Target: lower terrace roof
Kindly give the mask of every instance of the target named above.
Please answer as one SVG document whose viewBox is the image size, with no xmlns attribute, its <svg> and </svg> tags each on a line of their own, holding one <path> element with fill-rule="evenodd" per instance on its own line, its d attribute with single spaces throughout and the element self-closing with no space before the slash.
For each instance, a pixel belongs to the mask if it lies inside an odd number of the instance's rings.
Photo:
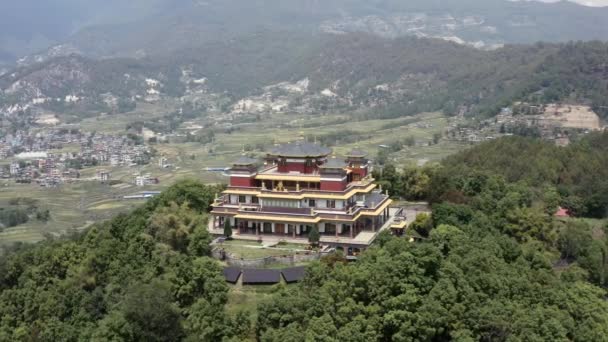
<svg viewBox="0 0 608 342">
<path fill-rule="evenodd" d="M 233 216 L 237 219 L 257 221 L 285 222 L 298 223 L 318 223 L 323 221 L 336 222 L 354 222 L 363 216 L 378 216 L 393 203 L 391 199 L 385 198 L 384 202 L 376 208 L 358 208 L 358 212 L 354 215 L 350 215 L 341 213 L 337 213 L 333 214 L 327 213 L 312 212 L 312 214 L 304 214 L 311 209 L 305 208 L 281 208 L 281 212 L 263 211 L 239 211 L 238 208 L 214 208 L 211 213 Z M 292 212 L 292 210 L 298 210 L 298 212 Z"/>
<path fill-rule="evenodd" d="M 256 216 L 258 215 L 237 214 L 234 218 L 242 220 L 267 221 L 287 222 L 296 223 L 317 223 L 321 222 L 321 217 L 316 217 L 312 218 L 302 217 L 280 216 L 264 215 Z"/>
<path fill-rule="evenodd" d="M 317 183 L 321 182 L 321 178 L 320 174 L 310 174 L 310 175 L 299 173 L 292 173 L 294 174 L 287 173 L 283 173 L 268 171 L 260 173 L 254 177 L 256 178 L 254 179 L 261 180 L 287 181 L 306 182 L 313 182 Z"/>
<path fill-rule="evenodd" d="M 392 229 L 404 229 L 407 225 L 407 221 L 403 220 L 399 222 L 395 222 L 389 227 Z"/>
<path fill-rule="evenodd" d="M 357 187 L 341 194 L 338 192 L 329 192 L 317 190 L 308 190 L 304 189 L 298 192 L 296 191 L 283 192 L 263 191 L 258 188 L 246 189 L 229 189 L 224 191 L 223 194 L 236 195 L 254 195 L 260 198 L 279 199 L 286 199 L 299 200 L 307 198 L 317 199 L 326 199 L 345 200 L 350 198 L 354 195 L 360 193 L 368 193 L 375 189 L 377 185 L 374 182 L 364 187 Z"/>
</svg>

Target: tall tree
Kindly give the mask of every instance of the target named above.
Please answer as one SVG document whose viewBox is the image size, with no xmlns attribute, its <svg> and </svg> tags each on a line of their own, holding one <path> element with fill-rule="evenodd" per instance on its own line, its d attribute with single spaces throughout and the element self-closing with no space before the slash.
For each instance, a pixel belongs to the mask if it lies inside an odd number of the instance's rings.
<svg viewBox="0 0 608 342">
<path fill-rule="evenodd" d="M 311 231 L 309 232 L 308 239 L 309 243 L 314 246 L 318 246 L 320 241 L 320 234 L 317 225 L 313 225 Z"/>
<path fill-rule="evenodd" d="M 232 227 L 229 219 L 225 219 L 224 224 L 224 236 L 229 239 L 231 238 L 233 233 L 232 231 Z"/>
</svg>

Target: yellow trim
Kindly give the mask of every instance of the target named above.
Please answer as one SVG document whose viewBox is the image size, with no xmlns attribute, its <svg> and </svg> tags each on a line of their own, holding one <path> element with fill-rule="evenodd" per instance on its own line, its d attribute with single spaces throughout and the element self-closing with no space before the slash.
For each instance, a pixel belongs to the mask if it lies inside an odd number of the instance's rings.
<svg viewBox="0 0 608 342">
<path fill-rule="evenodd" d="M 285 181 L 290 181 L 313 182 L 321 182 L 321 177 L 319 176 L 312 176 L 304 177 L 300 176 L 278 175 L 258 174 L 256 177 L 257 180 L 262 180 Z"/>
<path fill-rule="evenodd" d="M 290 222 L 297 223 L 317 223 L 321 221 L 321 218 L 318 217 L 313 219 L 307 218 L 291 218 L 283 216 L 279 217 L 267 216 L 243 215 L 240 214 L 235 216 L 236 219 L 252 220 L 265 221 Z"/>
<path fill-rule="evenodd" d="M 228 189 L 223 192 L 223 194 L 242 195 L 259 195 L 260 193 L 260 191 L 254 190 L 232 190 Z"/>
<path fill-rule="evenodd" d="M 381 214 L 392 202 L 389 198 L 382 206 L 373 212 L 360 212 L 357 216 L 352 219 L 336 219 L 316 217 L 314 218 L 297 218 L 289 217 L 285 214 L 274 216 L 270 216 L 268 215 L 262 216 L 242 214 L 238 214 L 234 217 L 237 219 L 251 220 L 264 221 L 287 222 L 296 223 L 318 223 L 322 221 L 339 222 L 354 222 L 358 220 L 361 216 L 377 216 Z"/>
<path fill-rule="evenodd" d="M 276 193 L 258 193 L 258 198 L 283 199 L 287 199 L 300 200 L 305 198 L 320 199 L 346 200 L 358 193 L 368 193 L 375 189 L 377 185 L 373 183 L 362 189 L 354 189 L 343 195 L 333 195 L 318 193 L 313 194 L 311 193 L 305 193 L 298 195 L 294 194 Z"/>
<path fill-rule="evenodd" d="M 268 199 L 282 199 L 295 200 L 299 200 L 304 199 L 305 195 L 301 194 L 302 195 L 279 194 L 281 193 L 273 194 L 264 194 L 260 193 L 257 198 Z"/>
<path fill-rule="evenodd" d="M 393 229 L 402 229 L 406 227 L 407 226 L 407 222 L 405 221 L 403 221 L 398 224 L 392 224 L 390 228 Z"/>
<path fill-rule="evenodd" d="M 218 208 L 214 208 L 210 213 L 210 214 L 221 215 L 237 215 L 237 213 L 231 212 L 226 209 L 224 211 L 220 211 Z"/>
<path fill-rule="evenodd" d="M 354 221 L 358 220 L 360 217 L 361 216 L 377 216 L 381 214 L 392 202 L 391 198 L 390 200 L 389 198 L 382 206 L 375 211 L 373 212 L 362 212 L 357 215 L 354 219 Z"/>
</svg>

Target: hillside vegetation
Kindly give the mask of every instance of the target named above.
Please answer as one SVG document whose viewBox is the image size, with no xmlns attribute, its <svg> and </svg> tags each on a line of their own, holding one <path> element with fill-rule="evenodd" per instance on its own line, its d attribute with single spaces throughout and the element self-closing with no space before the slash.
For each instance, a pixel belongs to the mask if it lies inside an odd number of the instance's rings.
<svg viewBox="0 0 608 342">
<path fill-rule="evenodd" d="M 261 3 L 244 0 L 200 1 L 180 1 L 158 0 L 153 2 L 134 1 L 131 6 L 116 2 L 100 10 L 124 19 L 116 25 L 116 19 L 110 16 L 86 26 L 64 41 L 91 56 L 115 56 L 154 55 L 162 51 L 178 51 L 186 47 L 199 46 L 217 38 L 230 39 L 258 29 L 278 31 L 283 30 L 292 30 L 300 32 L 363 32 L 390 38 L 421 35 L 427 37 L 457 38 L 468 44 L 481 44 L 486 47 L 498 44 L 530 44 L 538 41 L 559 42 L 578 40 L 604 39 L 608 33 L 608 10 L 601 8 L 590 8 L 567 2 L 552 4 L 536 2 L 514 2 L 502 0 L 412 1 L 376 0 L 363 0 L 292 1 L 272 0 Z"/>
<path fill-rule="evenodd" d="M 589 145 L 599 145 L 608 135 L 593 137 L 570 150 L 553 148 L 548 144 L 522 139 L 502 139 L 454 156 L 431 174 L 428 196 L 436 199 L 432 215 L 419 215 L 409 228 L 407 235 L 416 238 L 415 244 L 406 239 L 381 236 L 376 247 L 369 250 L 354 264 L 326 262 L 311 266 L 304 282 L 295 289 L 281 289 L 259 306 L 257 331 L 261 341 L 382 341 L 386 340 L 405 341 L 420 340 L 503 341 L 529 340 L 542 341 L 606 341 L 608 308 L 605 301 L 608 269 L 608 227 L 605 220 L 593 225 L 584 220 L 557 220 L 552 217 L 560 196 L 553 192 L 539 192 L 543 185 L 552 184 L 550 174 L 561 168 L 554 161 L 561 160 L 575 169 L 571 155 Z M 589 172 L 588 178 L 601 177 L 606 168 L 592 161 L 605 145 L 581 154 L 579 162 L 591 162 L 595 166 L 571 172 Z M 602 189 L 591 187 L 589 196 L 602 196 Z M 393 175 L 398 182 L 413 175 L 407 173 Z M 568 185 L 576 188 L 586 182 L 573 180 Z M 539 157 L 538 164 L 530 160 Z"/>
<path fill-rule="evenodd" d="M 499 175 L 509 182 L 518 183 L 540 193 L 546 192 L 546 196 L 555 196 L 553 206 L 561 205 L 569 209 L 573 215 L 601 218 L 608 217 L 608 156 L 605 152 L 608 148 L 608 133 L 590 135 L 589 136 L 565 148 L 557 147 L 549 143 L 526 138 L 514 138 L 502 139 L 497 142 L 485 143 L 446 159 L 443 171 L 440 171 L 435 179 L 435 195 L 441 195 L 430 200 L 437 201 L 450 198 L 465 200 L 471 194 L 476 194 L 491 175 Z"/>
<path fill-rule="evenodd" d="M 441 110 L 451 115 L 463 111 L 474 116 L 491 116 L 518 99 L 534 103 L 571 102 L 590 104 L 599 113 L 606 116 L 608 108 L 604 94 L 608 83 L 608 69 L 604 61 L 608 56 L 608 44 L 599 42 L 556 44 L 539 44 L 532 46 L 510 46 L 494 51 L 482 51 L 439 40 L 412 38 L 383 39 L 367 34 L 320 35 L 265 31 L 232 40 L 211 42 L 200 48 L 192 48 L 173 54 L 160 55 L 141 60 L 129 59 L 111 59 L 95 60 L 80 56 L 61 57 L 10 72 L 0 77 L 0 106 L 6 112 L 16 104 L 26 109 L 35 99 L 48 98 L 47 102 L 35 105 L 62 112 L 110 112 L 122 109 L 108 109 L 108 103 L 118 103 L 125 110 L 132 108 L 136 101 L 147 98 L 152 90 L 162 98 L 177 99 L 185 96 L 212 107 L 217 105 L 205 102 L 210 94 L 234 104 L 247 96 L 263 94 L 271 98 L 288 96 L 289 110 L 298 111 L 303 105 L 315 112 L 345 112 L 369 118 L 377 117 L 388 118 Z M 308 79 L 307 87 L 297 93 L 290 93 L 281 87 L 264 88 L 284 82 L 295 82 Z M 76 95 L 80 100 L 66 103 L 64 97 Z M 160 82 L 155 88 L 150 88 L 150 79 Z M 224 103 L 223 110 L 231 108 Z"/>
<path fill-rule="evenodd" d="M 178 183 L 140 209 L 94 226 L 81 236 L 17 248 L 0 260 L 0 341 L 29 340 L 224 341 L 337 341 L 482 340 L 503 341 L 522 340 L 603 341 L 608 335 L 608 305 L 606 301 L 608 240 L 605 228 L 582 221 L 554 221 L 552 197 L 535 191 L 544 181 L 532 179 L 529 186 L 522 181 L 536 172 L 517 174 L 489 168 L 481 158 L 474 160 L 473 155 L 499 152 L 519 148 L 512 165 L 517 166 L 535 152 L 546 158 L 568 158 L 570 150 L 550 148 L 524 139 L 502 139 L 450 158 L 430 181 L 445 180 L 442 175 L 454 172 L 446 188 L 429 186 L 429 196 L 437 199 L 432 216 L 419 215 L 408 233 L 417 237 L 415 242 L 382 234 L 375 245 L 355 263 L 346 263 L 339 253 L 309 266 L 304 282 L 287 288 L 279 284 L 262 298 L 255 314 L 246 311 L 226 312 L 228 290 L 217 262 L 208 258 L 210 238 L 204 226 L 206 211 L 218 189 L 190 181 Z M 460 189 L 464 194 L 447 198 L 441 194 Z M 590 138 L 589 143 L 605 139 L 605 135 Z"/>
</svg>

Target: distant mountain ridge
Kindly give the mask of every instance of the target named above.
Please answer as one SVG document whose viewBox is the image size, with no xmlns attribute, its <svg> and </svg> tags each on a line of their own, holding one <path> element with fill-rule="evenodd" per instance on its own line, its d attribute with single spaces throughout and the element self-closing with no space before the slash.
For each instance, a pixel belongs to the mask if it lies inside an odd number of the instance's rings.
<svg viewBox="0 0 608 342">
<path fill-rule="evenodd" d="M 16 8 L 0 7 L 0 26 L 3 30 L 0 40 L 8 54 L 17 58 L 33 54 L 44 57 L 42 44 L 66 46 L 90 57 L 142 57 L 174 52 L 188 48 L 202 46 L 210 41 L 235 38 L 259 30 L 283 31 L 287 30 L 303 33 L 325 32 L 340 33 L 364 32 L 391 38 L 407 35 L 439 38 L 481 48 L 493 48 L 506 44 L 604 39 L 608 36 L 608 8 L 591 8 L 567 2 L 552 3 L 526 2 L 515 2 L 504 0 L 413 0 L 409 1 L 387 0 L 308 0 L 296 1 L 272 0 L 261 2 L 246 0 L 162 0 L 110 1 L 92 0 L 85 3 L 74 0 L 50 0 L 45 3 L 47 16 L 33 20 L 31 12 L 40 10 L 38 2 L 25 0 Z M 33 43 L 37 32 L 49 32 L 41 35 L 38 43 Z M 31 27 L 24 30 L 19 28 L 32 20 Z M 49 25 L 54 25 L 52 30 L 45 29 Z M 35 54 L 36 46 L 41 52 Z"/>
<path fill-rule="evenodd" d="M 374 117 L 396 117 L 428 111 L 444 110 L 447 114 L 465 113 L 486 116 L 493 115 L 512 102 L 533 96 L 541 101 L 575 101 L 592 105 L 602 114 L 607 114 L 608 100 L 602 94 L 608 86 L 608 44 L 599 42 L 559 44 L 513 45 L 494 51 L 484 51 L 437 39 L 422 39 L 410 37 L 387 39 L 360 33 L 337 35 L 263 31 L 236 39 L 209 42 L 199 47 L 140 59 L 128 58 L 93 59 L 76 55 L 55 58 L 15 69 L 0 77 L 0 112 L 10 116 L 26 109 L 38 107 L 65 112 L 95 112 L 117 110 L 120 104 L 129 108 L 136 102 L 167 100 L 197 103 L 214 111 L 241 113 L 250 112 L 264 114 L 272 111 L 353 113 Z"/>
</svg>

